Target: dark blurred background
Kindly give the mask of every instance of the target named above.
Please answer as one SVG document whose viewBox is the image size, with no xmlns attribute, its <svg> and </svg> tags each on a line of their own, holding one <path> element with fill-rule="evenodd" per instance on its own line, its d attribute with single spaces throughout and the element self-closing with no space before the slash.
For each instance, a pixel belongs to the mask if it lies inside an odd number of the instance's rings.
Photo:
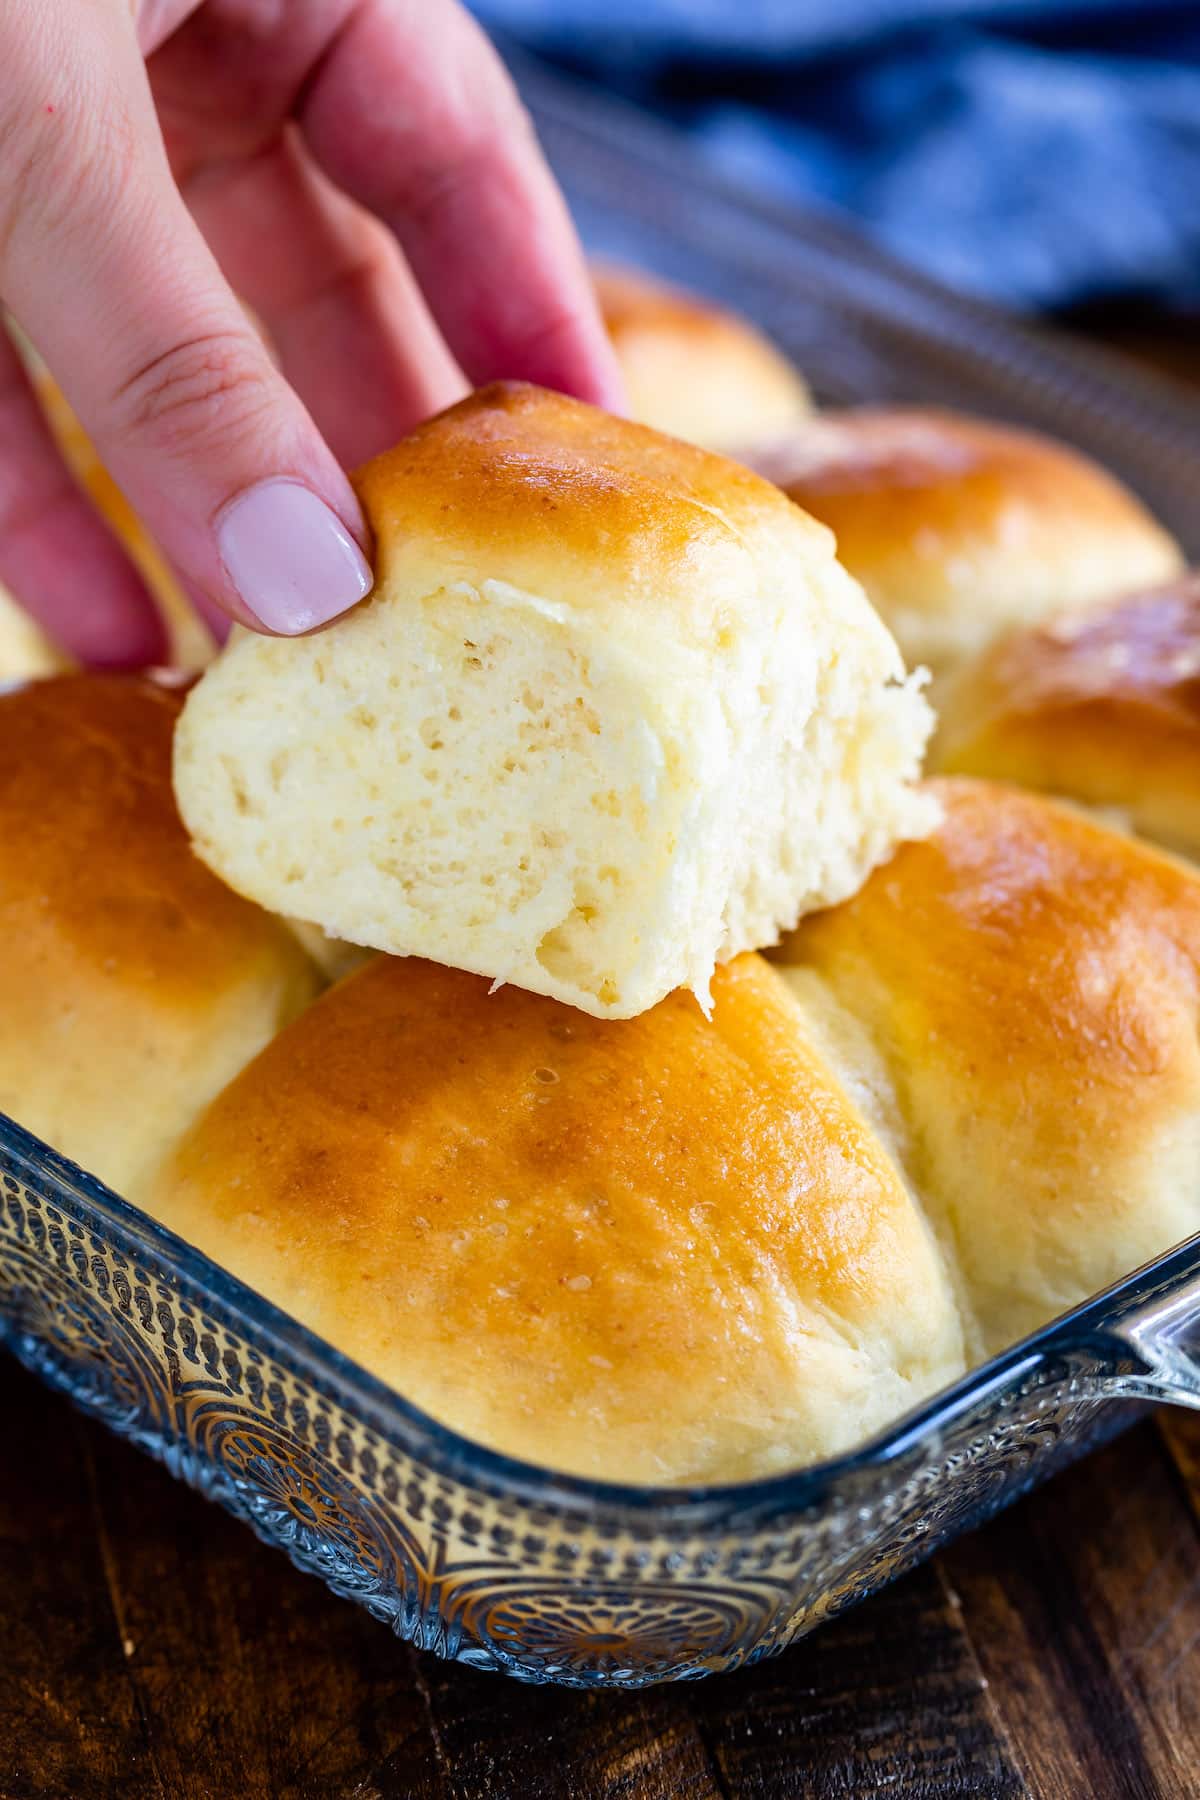
<svg viewBox="0 0 1200 1800">
<path fill-rule="evenodd" d="M 655 0 L 473 0 L 480 21 L 557 66 L 648 107 L 690 135 L 700 156 L 766 191 L 840 211 L 892 251 L 951 286 L 1007 305 L 1176 341 L 1200 312 L 1200 4 L 962 0 Z"/>
</svg>

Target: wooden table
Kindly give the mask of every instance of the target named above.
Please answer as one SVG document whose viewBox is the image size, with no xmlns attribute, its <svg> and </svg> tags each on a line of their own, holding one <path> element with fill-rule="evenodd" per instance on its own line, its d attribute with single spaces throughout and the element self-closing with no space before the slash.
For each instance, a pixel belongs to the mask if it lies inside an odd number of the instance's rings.
<svg viewBox="0 0 1200 1800">
<path fill-rule="evenodd" d="M 1144 1423 L 927 1566 L 778 1658 L 736 1675 L 624 1696 L 526 1688 L 415 1652 L 151 1464 L 6 1361 L 0 1368 L 8 1463 L 0 1488 L 0 1796 L 77 1800 L 315 1800 L 320 1797 L 552 1800 L 827 1800 L 883 1793 L 897 1800 L 1117 1799 L 1200 1794 L 1200 1418 L 1179 1414 Z"/>
<path fill-rule="evenodd" d="M 7 1450 L 0 1486 L 0 1800 L 203 1800 L 693 1800 L 854 1800 L 881 1792 L 894 1800 L 1153 1800 L 1200 1797 L 1200 1417 L 1168 1412 L 1144 1423 L 906 1579 L 782 1656 L 738 1675 L 626 1696 L 529 1689 L 419 1655 L 127 1447 L 0 1358 L 0 1408 Z M 1200 375 L 1200 357 L 1183 347 L 1175 359 L 1154 342 L 1154 359 Z"/>
</svg>

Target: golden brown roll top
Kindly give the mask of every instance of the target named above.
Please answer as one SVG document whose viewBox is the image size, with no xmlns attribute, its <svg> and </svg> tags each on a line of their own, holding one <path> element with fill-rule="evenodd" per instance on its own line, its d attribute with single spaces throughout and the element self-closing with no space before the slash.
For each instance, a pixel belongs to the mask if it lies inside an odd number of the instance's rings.
<svg viewBox="0 0 1200 1800">
<path fill-rule="evenodd" d="M 1200 1227 L 1200 878 L 1179 864 L 1050 801 L 961 778 L 913 792 L 924 710 L 861 592 L 833 561 L 828 535 L 746 470 L 559 398 L 504 386 L 473 397 L 370 466 L 359 479 L 380 547 L 376 595 L 309 641 L 240 638 L 192 693 L 176 761 L 191 825 L 212 863 L 244 890 L 327 931 L 438 960 L 376 956 L 311 1006 L 319 979 L 293 931 L 222 886 L 190 853 L 168 786 L 179 693 L 148 681 L 52 678 L 0 696 L 0 1105 L 443 1421 L 500 1450 L 541 1464 L 638 1481 L 694 1482 L 765 1475 L 850 1448 L 983 1355 L 1005 1345 Z M 1002 741 L 1018 695 L 1084 765 L 1096 737 L 1157 746 L 1128 795 L 1079 793 L 1156 814 L 1144 798 L 1186 784 L 1193 590 L 1188 584 L 1055 633 L 1029 633 L 977 670 L 960 741 Z M 794 931 L 772 967 L 751 954 L 798 906 L 848 894 L 897 837 L 942 821 L 927 842 L 908 843 L 858 893 Z M 972 505 L 995 499 L 989 542 L 1033 558 L 1036 482 L 1008 514 L 982 474 Z M 459 961 L 575 1004 L 437 965 Z M 704 991 L 714 961 L 710 1018 L 685 991 Z M 1143 550 L 1175 549 L 1145 521 Z"/>
<path fill-rule="evenodd" d="M 821 415 L 750 458 L 803 509 L 833 528 L 843 565 L 860 581 L 894 634 L 907 661 L 940 673 L 981 652 L 1002 632 L 1175 576 L 1183 566 L 1179 548 L 1124 486 L 1082 454 L 1031 432 L 936 410 L 865 409 Z"/>
<path fill-rule="evenodd" d="M 1067 809 L 1013 789 L 953 779 L 936 785 L 946 816 L 931 840 L 903 847 L 851 902 L 804 923 L 779 951 L 801 1000 L 842 1021 L 829 1035 L 881 1131 L 889 1138 L 960 1274 L 984 1352 L 1003 1347 L 1200 1228 L 1200 881 L 1186 868 Z"/>
<path fill-rule="evenodd" d="M 223 1084 L 310 998 L 318 985 L 310 963 L 282 925 L 229 891 L 193 856 L 175 810 L 170 783 L 171 740 L 181 701 L 176 691 L 131 678 L 69 675 L 31 683 L 0 696 L 0 1109 L 128 1196 L 136 1199 L 148 1170 Z"/>
<path fill-rule="evenodd" d="M 963 778 L 932 784 L 944 818 L 929 841 L 905 845 L 852 900 L 810 919 L 781 946 L 777 968 L 747 954 L 717 970 L 710 1020 L 686 992 L 619 1022 L 422 960 L 376 957 L 303 1011 L 317 980 L 285 926 L 237 900 L 190 857 L 166 792 L 165 765 L 178 697 L 150 683 L 67 676 L 0 697 L 0 1057 L 0 1104 L 449 1426 L 504 1452 L 579 1473 L 668 1483 L 752 1478 L 846 1450 L 964 1370 L 1200 1227 L 1200 879 L 1185 866 L 1038 796 Z"/>
<path fill-rule="evenodd" d="M 711 1023 L 688 995 L 675 994 L 634 1021 L 598 1021 L 556 1003 L 417 960 L 379 958 L 333 989 L 282 1033 L 209 1108 L 164 1172 L 150 1203 L 159 1217 L 452 1427 L 503 1451 L 574 1472 L 635 1481 L 705 1481 L 767 1474 L 850 1446 L 964 1367 L 958 1318 L 933 1240 L 887 1154 L 844 1091 L 779 978 L 758 957 L 744 956 L 717 974 Z"/>
<path fill-rule="evenodd" d="M 965 668 L 944 690 L 936 756 L 942 770 L 992 776 L 1120 812 L 1140 834 L 1190 857 L 1200 856 L 1200 575 L 1191 575 L 1166 586 L 1127 597 L 1091 614 L 1071 616 L 1007 636 L 979 661 Z"/>
<path fill-rule="evenodd" d="M 632 416 L 655 429 L 712 449 L 731 452 L 790 428 L 812 410 L 805 381 L 776 347 L 746 320 L 718 306 L 654 280 L 642 272 L 603 264 L 592 266 L 597 297 L 624 376 Z"/>
</svg>

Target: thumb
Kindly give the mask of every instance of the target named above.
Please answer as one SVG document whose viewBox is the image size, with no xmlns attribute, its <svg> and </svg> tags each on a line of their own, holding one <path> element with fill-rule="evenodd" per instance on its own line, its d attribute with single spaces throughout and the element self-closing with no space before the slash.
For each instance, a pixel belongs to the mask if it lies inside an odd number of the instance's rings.
<svg viewBox="0 0 1200 1800">
<path fill-rule="evenodd" d="M 17 101 L 10 124 L 17 145 L 0 174 L 0 291 L 43 355 L 113 474 L 185 580 L 228 614 L 254 629 L 290 635 L 321 625 L 363 598 L 371 584 L 365 528 L 352 488 L 301 403 L 278 372 L 188 214 L 172 179 L 132 26 L 117 9 L 68 9 L 74 22 L 53 53 L 53 7 L 44 32 L 26 30 L 16 47 Z"/>
</svg>

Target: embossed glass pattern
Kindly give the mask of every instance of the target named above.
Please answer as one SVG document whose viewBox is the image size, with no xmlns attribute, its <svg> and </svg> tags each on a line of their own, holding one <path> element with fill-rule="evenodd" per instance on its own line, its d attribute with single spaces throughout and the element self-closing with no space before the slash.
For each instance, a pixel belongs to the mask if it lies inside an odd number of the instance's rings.
<svg viewBox="0 0 1200 1800">
<path fill-rule="evenodd" d="M 204 1258 L 0 1115 L 0 1336 L 24 1363 L 288 1553 L 292 1560 L 423 1648 L 528 1680 L 622 1686 L 701 1676 L 768 1655 L 892 1578 L 1124 1424 L 1137 1404 L 1164 1398 L 1200 1406 L 1200 1238 L 970 1376 L 849 1458 L 770 1481 L 701 1490 L 635 1489 L 557 1476 L 477 1448 L 434 1422 Z M 523 68 L 521 81 L 559 172 L 593 242 L 728 299 L 760 319 L 795 356 L 824 398 L 936 400 L 1040 424 L 1080 443 L 1124 475 L 1200 557 L 1200 419 L 1171 389 L 912 278 L 838 229 L 712 186 L 654 129 Z"/>
<path fill-rule="evenodd" d="M 776 1650 L 901 1572 L 1126 1421 L 1129 1401 L 1200 1397 L 1187 1343 L 1200 1309 L 1200 1243 L 1198 1239 L 961 1383 L 855 1455 L 780 1479 L 701 1490 L 639 1489 L 558 1476 L 491 1453 L 442 1428 L 293 1321 L 13 1124 L 0 1119 L 0 1336 L 26 1365 L 242 1519 L 295 1562 L 427 1650 L 536 1681 L 632 1686 L 728 1669 Z"/>
</svg>

